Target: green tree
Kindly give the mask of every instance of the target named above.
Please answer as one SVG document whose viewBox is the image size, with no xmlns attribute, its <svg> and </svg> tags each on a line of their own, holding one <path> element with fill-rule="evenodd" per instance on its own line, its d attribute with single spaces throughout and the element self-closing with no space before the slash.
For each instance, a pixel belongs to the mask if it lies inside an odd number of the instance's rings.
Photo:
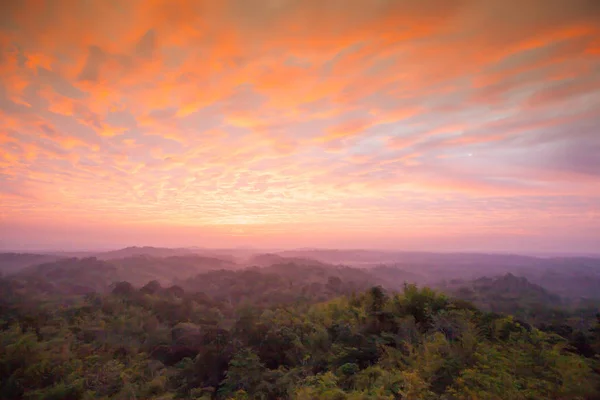
<svg viewBox="0 0 600 400">
<path fill-rule="evenodd" d="M 249 348 L 244 348 L 236 353 L 230 362 L 226 374 L 226 376 L 222 383 L 222 387 L 219 392 L 226 396 L 240 391 L 247 393 L 255 393 L 257 388 L 261 385 L 265 368 L 257 354 Z"/>
</svg>

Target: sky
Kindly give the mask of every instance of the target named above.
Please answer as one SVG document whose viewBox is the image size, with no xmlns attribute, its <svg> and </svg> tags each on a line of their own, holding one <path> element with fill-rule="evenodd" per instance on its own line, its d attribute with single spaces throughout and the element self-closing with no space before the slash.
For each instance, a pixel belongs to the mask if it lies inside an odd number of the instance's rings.
<svg viewBox="0 0 600 400">
<path fill-rule="evenodd" d="M 600 252 L 600 3 L 596 0 L 324 0 L 221 0 L 217 1 L 107 0 L 2 1 L 0 13 L 0 249 L 70 249 L 122 247 L 128 245 L 231 247 L 239 246 L 372 248 L 443 251 L 543 251 Z"/>
</svg>

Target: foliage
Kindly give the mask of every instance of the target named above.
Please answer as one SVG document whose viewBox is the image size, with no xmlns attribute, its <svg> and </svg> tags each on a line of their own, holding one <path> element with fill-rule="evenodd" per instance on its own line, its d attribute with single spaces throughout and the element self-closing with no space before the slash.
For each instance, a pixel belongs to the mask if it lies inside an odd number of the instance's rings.
<svg viewBox="0 0 600 400">
<path fill-rule="evenodd" d="M 0 398 L 12 399 L 312 399 L 383 400 L 392 399 L 590 399 L 598 396 L 600 336 L 600 318 L 593 317 L 580 329 L 573 326 L 567 313 L 562 320 L 556 316 L 537 328 L 511 316 L 483 311 L 468 303 L 416 285 L 406 285 L 400 293 L 388 292 L 377 286 L 354 293 L 350 284 L 337 275 L 319 276 L 319 265 L 311 273 L 292 282 L 272 271 L 211 272 L 213 287 L 198 279 L 167 288 L 154 280 L 138 289 L 125 281 L 113 285 L 111 293 L 69 297 L 40 297 L 17 282 L 2 279 L 2 329 L 0 333 Z M 195 292 L 194 287 L 207 288 L 208 294 Z"/>
</svg>

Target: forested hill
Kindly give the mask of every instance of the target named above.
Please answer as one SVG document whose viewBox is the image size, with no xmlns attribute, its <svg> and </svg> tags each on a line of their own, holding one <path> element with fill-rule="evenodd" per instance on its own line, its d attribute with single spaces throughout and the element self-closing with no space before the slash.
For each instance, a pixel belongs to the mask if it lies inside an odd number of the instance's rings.
<svg viewBox="0 0 600 400">
<path fill-rule="evenodd" d="M 503 276 L 497 277 L 484 277 L 469 281 L 463 281 L 459 280 L 441 285 L 440 289 L 462 299 L 470 301 L 482 308 L 495 312 L 514 313 L 518 310 L 546 307 L 560 307 L 564 303 L 558 295 L 552 293 L 540 286 L 530 282 L 525 277 L 518 277 L 510 273 Z"/>
<path fill-rule="evenodd" d="M 238 271 L 219 270 L 206 272 L 175 283 L 189 292 L 202 292 L 214 298 L 236 304 L 247 302 L 256 305 L 281 304 L 288 304 L 298 302 L 312 303 L 329 299 L 340 295 L 363 291 L 373 285 L 377 284 L 378 280 L 364 271 L 358 269 L 339 267 L 302 266 L 292 263 L 275 265 L 263 268 L 251 268 Z"/>
<path fill-rule="evenodd" d="M 456 299 L 431 290 L 408 284 L 398 293 L 340 277 L 361 278 L 361 270 L 338 268 L 326 274 L 317 266 L 300 273 L 296 264 L 235 271 L 226 270 L 210 271 L 182 281 L 184 287 L 152 281 L 139 288 L 128 282 L 112 283 L 107 292 L 67 296 L 57 293 L 40 295 L 24 280 L 0 279 L 0 399 L 298 399 L 597 399 L 600 392 L 600 316 L 592 316 L 582 325 L 568 314 L 538 326 L 508 315 L 487 312 L 462 299 Z M 484 284 L 512 290 L 537 289 L 525 280 L 511 276 Z M 65 278 L 53 269 L 46 267 L 46 274 L 53 279 Z M 111 274 L 100 259 L 95 261 L 97 269 Z M 286 279 L 282 271 L 288 271 L 293 279 Z"/>
<path fill-rule="evenodd" d="M 116 268 L 114 274 L 104 276 L 112 282 L 102 282 L 103 286 L 118 281 L 125 280 L 139 286 L 156 279 L 163 284 L 170 284 L 213 270 L 239 270 L 250 267 L 268 268 L 279 265 L 293 265 L 293 267 L 273 272 L 291 274 L 294 270 L 303 271 L 310 267 L 315 272 L 320 268 L 323 276 L 342 265 L 348 266 L 347 275 L 356 274 L 357 269 L 361 271 L 363 281 L 375 282 L 389 289 L 401 289 L 405 282 L 438 287 L 444 283 L 450 284 L 455 281 L 469 282 L 484 277 L 504 276 L 509 273 L 519 277 L 525 277 L 530 283 L 538 285 L 563 299 L 582 300 L 600 300 L 600 258 L 582 257 L 565 257 L 545 258 L 508 255 L 476 254 L 408 253 L 358 250 L 310 250 L 255 253 L 245 250 L 183 248 L 177 249 L 146 247 L 130 247 L 115 251 L 80 254 L 30 254 L 0 253 L 0 275 L 9 276 L 17 274 L 39 276 L 50 263 L 52 269 L 57 270 L 73 268 L 73 261 L 76 257 L 80 269 L 88 269 L 87 264 L 94 265 L 98 259 Z M 96 291 L 97 283 L 89 287 L 81 287 L 80 290 Z M 33 272 L 33 268 L 41 264 L 47 265 Z"/>
<path fill-rule="evenodd" d="M 152 280 L 156 280 L 165 285 L 175 280 L 188 278 L 203 272 L 220 269 L 230 269 L 241 268 L 237 264 L 224 259 L 191 254 L 184 255 L 161 257 L 154 257 L 146 255 L 136 255 L 106 260 L 95 257 L 75 258 L 62 258 L 49 262 L 23 267 L 16 272 L 6 275 L 10 279 L 37 286 L 38 293 L 61 294 L 81 294 L 108 291 L 114 282 L 127 281 L 138 286 L 142 285 Z"/>
<path fill-rule="evenodd" d="M 55 261 L 61 259 L 62 257 L 54 255 L 24 253 L 0 253 L 0 276 L 16 273 L 21 270 L 28 267 Z"/>
</svg>

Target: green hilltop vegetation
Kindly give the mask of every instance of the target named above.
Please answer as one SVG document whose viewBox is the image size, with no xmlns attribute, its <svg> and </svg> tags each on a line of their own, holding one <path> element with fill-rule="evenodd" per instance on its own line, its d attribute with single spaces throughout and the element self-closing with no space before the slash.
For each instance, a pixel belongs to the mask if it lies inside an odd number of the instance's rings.
<svg viewBox="0 0 600 400">
<path fill-rule="evenodd" d="M 8 256 L 11 271 L 0 279 L 0 399 L 301 399 L 510 399 L 600 399 L 600 317 L 596 300 L 556 295 L 548 289 L 512 273 L 470 279 L 470 275 L 437 283 L 434 288 L 403 282 L 423 272 L 381 265 L 370 269 L 337 266 L 295 255 L 292 259 L 270 255 L 251 259 L 260 267 L 250 267 L 211 255 L 165 253 L 163 257 L 127 253 L 122 257 L 45 259 L 26 256 L 17 269 L 17 255 Z M 29 265 L 30 260 L 42 260 L 41 264 Z"/>
</svg>

